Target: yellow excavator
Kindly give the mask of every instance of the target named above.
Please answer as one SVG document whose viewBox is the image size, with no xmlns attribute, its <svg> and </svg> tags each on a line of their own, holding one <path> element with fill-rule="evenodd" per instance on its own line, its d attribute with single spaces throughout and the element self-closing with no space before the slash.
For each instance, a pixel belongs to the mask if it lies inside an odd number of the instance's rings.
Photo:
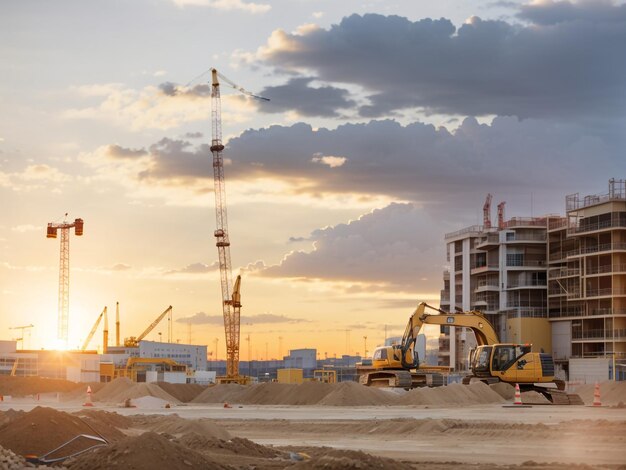
<svg viewBox="0 0 626 470">
<path fill-rule="evenodd" d="M 476 337 L 477 347 L 470 351 L 469 364 L 472 374 L 464 378 L 463 383 L 468 384 L 475 379 L 489 384 L 500 382 L 519 385 L 521 391 L 535 391 L 543 395 L 553 404 L 584 404 L 578 395 L 568 394 L 564 391 L 565 382 L 554 378 L 554 362 L 551 354 L 532 352 L 529 344 L 500 343 L 494 328 L 484 315 L 478 311 L 469 311 L 452 314 L 420 302 L 415 312 L 410 317 L 400 344 L 376 348 L 373 355 L 371 370 L 361 374 L 359 380 L 363 385 L 409 388 L 425 384 L 425 377 L 437 370 L 434 366 L 425 366 L 420 363 L 415 346 L 418 334 L 423 324 L 456 326 L 470 328 Z M 426 313 L 427 307 L 437 313 Z"/>
</svg>

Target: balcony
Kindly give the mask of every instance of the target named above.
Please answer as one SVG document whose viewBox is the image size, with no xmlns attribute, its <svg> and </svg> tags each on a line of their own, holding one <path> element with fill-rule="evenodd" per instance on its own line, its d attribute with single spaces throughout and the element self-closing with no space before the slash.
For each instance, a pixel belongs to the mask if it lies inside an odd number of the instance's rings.
<svg viewBox="0 0 626 470">
<path fill-rule="evenodd" d="M 586 275 L 591 275 L 611 273 L 626 273 L 626 264 L 614 264 L 612 265 L 605 265 L 589 267 L 586 270 Z"/>
<path fill-rule="evenodd" d="M 548 271 L 548 277 L 551 279 L 556 279 L 570 277 L 575 277 L 580 275 L 580 269 L 576 268 L 560 268 L 558 269 L 552 269 Z"/>
<path fill-rule="evenodd" d="M 474 225 L 469 227 L 453 232 L 445 234 L 444 238 L 447 240 L 449 239 L 456 238 L 462 235 L 471 234 L 475 234 L 477 235 L 483 232 L 483 225 Z"/>
<path fill-rule="evenodd" d="M 499 264 L 495 263 L 490 263 L 492 264 L 488 264 L 479 266 L 475 266 L 471 268 L 471 275 L 483 273 L 491 271 L 499 271 Z"/>
<path fill-rule="evenodd" d="M 510 281 L 507 285 L 507 289 L 517 289 L 536 288 L 540 288 L 544 289 L 547 288 L 547 280 L 519 280 L 517 281 Z"/>
<path fill-rule="evenodd" d="M 477 249 L 481 249 L 482 250 L 489 248 L 494 248 L 498 246 L 499 246 L 500 242 L 499 241 L 499 234 L 497 233 L 492 233 L 494 234 L 489 234 L 479 242 L 476 246 Z"/>
<path fill-rule="evenodd" d="M 504 228 L 525 227 L 547 227 L 547 219 L 542 217 L 543 218 L 523 217 L 514 217 L 504 223 Z"/>
<path fill-rule="evenodd" d="M 507 244 L 519 242 L 527 243 L 532 242 L 546 243 L 547 236 L 545 233 L 529 234 L 523 234 L 515 233 L 513 238 L 507 237 L 506 242 Z"/>
<path fill-rule="evenodd" d="M 508 319 L 519 318 L 548 318 L 548 313 L 546 307 L 516 307 L 515 310 L 510 310 L 506 312 Z"/>
<path fill-rule="evenodd" d="M 582 256 L 595 253 L 611 251 L 626 251 L 626 243 L 619 243 L 610 243 L 587 247 L 569 251 L 565 254 L 568 258 L 571 257 Z"/>
<path fill-rule="evenodd" d="M 450 298 L 450 294 L 449 292 L 445 290 L 441 290 L 440 293 L 440 302 L 447 302 L 449 303 Z"/>
<path fill-rule="evenodd" d="M 626 329 L 592 329 L 588 330 L 572 330 L 572 340 L 621 340 L 626 340 Z"/>
<path fill-rule="evenodd" d="M 593 223 L 586 223 L 576 226 L 568 228 L 568 234 L 578 234 L 592 232 L 609 229 L 618 228 L 626 228 L 626 220 L 617 218 L 613 220 L 600 221 Z"/>
<path fill-rule="evenodd" d="M 587 298 L 592 297 L 601 297 L 622 296 L 626 296 L 626 288 L 622 287 L 609 287 L 611 288 L 595 289 L 586 289 L 585 295 Z"/>
</svg>

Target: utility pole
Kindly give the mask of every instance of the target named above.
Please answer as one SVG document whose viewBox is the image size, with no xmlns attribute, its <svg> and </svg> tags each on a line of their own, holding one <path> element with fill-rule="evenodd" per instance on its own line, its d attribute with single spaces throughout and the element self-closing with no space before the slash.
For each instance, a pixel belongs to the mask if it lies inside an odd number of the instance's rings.
<svg viewBox="0 0 626 470">
<path fill-rule="evenodd" d="M 250 378 L 251 374 L 251 354 L 250 337 L 250 333 L 248 333 L 246 338 L 248 349 L 248 375 Z"/>
<path fill-rule="evenodd" d="M 278 359 L 281 360 L 282 360 L 282 345 L 283 337 L 281 336 L 279 336 L 279 342 L 278 355 Z"/>
<path fill-rule="evenodd" d="M 367 347 L 367 335 L 363 336 L 364 342 L 364 356 L 362 357 L 367 357 L 367 352 L 368 354 Z"/>
</svg>

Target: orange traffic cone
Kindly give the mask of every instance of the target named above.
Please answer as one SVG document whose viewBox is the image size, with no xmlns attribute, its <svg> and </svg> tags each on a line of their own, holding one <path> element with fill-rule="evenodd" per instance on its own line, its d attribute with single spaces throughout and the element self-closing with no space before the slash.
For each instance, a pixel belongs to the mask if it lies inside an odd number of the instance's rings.
<svg viewBox="0 0 626 470">
<path fill-rule="evenodd" d="M 87 391 L 87 399 L 85 403 L 83 403 L 83 406 L 90 407 L 94 407 L 91 396 L 92 392 L 90 386 L 88 386 Z"/>
<path fill-rule="evenodd" d="M 595 382 L 593 407 L 594 406 L 603 406 L 601 405 L 600 394 L 600 387 L 598 382 Z"/>
<path fill-rule="evenodd" d="M 520 385 L 516 383 L 515 388 L 515 396 L 514 405 L 522 405 L 521 394 L 519 386 Z"/>
</svg>

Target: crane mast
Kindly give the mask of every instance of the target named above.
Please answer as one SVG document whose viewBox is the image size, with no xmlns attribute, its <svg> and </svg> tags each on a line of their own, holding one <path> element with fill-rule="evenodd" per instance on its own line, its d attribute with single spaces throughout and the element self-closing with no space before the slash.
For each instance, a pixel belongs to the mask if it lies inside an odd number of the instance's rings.
<svg viewBox="0 0 626 470">
<path fill-rule="evenodd" d="M 212 141 L 210 149 L 213 157 L 215 203 L 216 217 L 216 229 L 214 233 L 219 259 L 221 283 L 222 303 L 225 330 L 227 358 L 226 367 L 226 380 L 236 380 L 239 376 L 240 322 L 240 312 L 241 306 L 239 288 L 242 277 L 238 276 L 233 291 L 232 272 L 225 192 L 224 162 L 222 153 L 224 149 L 222 141 L 221 116 L 221 103 L 218 73 L 216 69 L 212 69 L 212 90 L 211 94 L 212 108 Z"/>
</svg>

